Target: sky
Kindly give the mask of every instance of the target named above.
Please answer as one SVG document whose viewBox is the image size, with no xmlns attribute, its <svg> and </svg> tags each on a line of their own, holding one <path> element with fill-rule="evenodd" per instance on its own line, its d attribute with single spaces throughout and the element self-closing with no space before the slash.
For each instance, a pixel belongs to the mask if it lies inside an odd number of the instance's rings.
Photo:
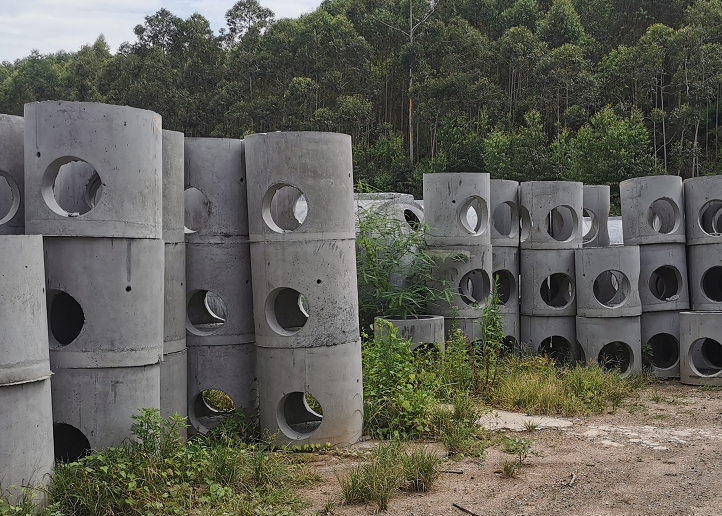
<svg viewBox="0 0 722 516">
<path fill-rule="evenodd" d="M 216 34 L 220 28 L 225 27 L 224 13 L 234 5 L 235 0 L 0 0 L 0 61 L 14 61 L 30 54 L 31 50 L 36 49 L 42 54 L 53 53 L 59 50 L 71 52 L 79 50 L 82 45 L 93 43 L 100 34 L 104 35 L 113 53 L 123 41 L 134 41 L 133 27 L 144 22 L 145 15 L 152 15 L 161 8 L 165 8 L 175 15 L 185 18 L 197 11 L 208 19 Z M 277 19 L 287 17 L 295 18 L 304 13 L 310 12 L 320 5 L 321 0 L 258 0 L 260 4 L 274 11 Z"/>
</svg>

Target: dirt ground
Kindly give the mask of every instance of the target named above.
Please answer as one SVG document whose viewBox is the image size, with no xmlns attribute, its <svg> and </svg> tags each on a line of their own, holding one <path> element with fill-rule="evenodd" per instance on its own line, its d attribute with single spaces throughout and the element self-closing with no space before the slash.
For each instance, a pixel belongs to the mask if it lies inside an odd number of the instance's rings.
<svg viewBox="0 0 722 516">
<path fill-rule="evenodd" d="M 504 478 L 498 473 L 503 462 L 512 458 L 497 447 L 488 449 L 485 459 L 466 459 L 445 462 L 442 469 L 461 473 L 444 473 L 430 491 L 424 494 L 398 492 L 391 500 L 385 514 L 410 516 L 474 514 L 480 516 L 595 515 L 655 515 L 719 516 L 722 512 L 722 393 L 681 385 L 677 382 L 660 382 L 641 391 L 613 413 L 571 419 L 573 424 L 567 428 L 518 433 L 535 441 L 533 448 L 540 456 L 529 456 L 517 478 Z M 376 507 L 372 505 L 343 505 L 336 475 L 360 460 L 352 456 L 329 454 L 316 456 L 311 464 L 324 480 L 301 494 L 310 504 L 301 514 L 307 516 L 322 514 L 328 499 L 337 502 L 332 513 L 337 516 L 357 516 L 374 514 Z M 370 443 L 359 443 L 347 451 L 364 450 Z M 457 504 L 470 512 L 466 513 L 452 504 Z"/>
</svg>

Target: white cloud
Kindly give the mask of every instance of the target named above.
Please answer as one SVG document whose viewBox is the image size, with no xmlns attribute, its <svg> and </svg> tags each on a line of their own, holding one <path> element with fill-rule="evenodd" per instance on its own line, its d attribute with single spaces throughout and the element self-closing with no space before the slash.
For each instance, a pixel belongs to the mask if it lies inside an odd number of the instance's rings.
<svg viewBox="0 0 722 516">
<path fill-rule="evenodd" d="M 76 51 L 83 45 L 93 43 L 100 34 L 104 35 L 114 52 L 123 41 L 134 41 L 133 27 L 143 22 L 145 16 L 153 14 L 163 7 L 180 17 L 187 17 L 197 11 L 208 19 L 214 32 L 225 26 L 224 14 L 233 4 L 234 0 L 121 0 L 0 0 L 0 61 L 10 61 L 27 56 L 34 48 L 44 54 L 53 53 L 59 50 Z M 322 0 L 260 0 L 261 4 L 275 12 L 277 18 L 293 17 L 314 10 Z"/>
</svg>

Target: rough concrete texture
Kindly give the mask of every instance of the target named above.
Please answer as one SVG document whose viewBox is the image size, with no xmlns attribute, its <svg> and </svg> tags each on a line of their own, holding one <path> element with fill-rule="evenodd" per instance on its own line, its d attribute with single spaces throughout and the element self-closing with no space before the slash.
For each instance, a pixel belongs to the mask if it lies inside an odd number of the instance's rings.
<svg viewBox="0 0 722 516">
<path fill-rule="evenodd" d="M 679 176 L 648 176 L 626 180 L 620 183 L 620 191 L 624 241 L 625 245 L 659 244 L 664 243 L 685 243 L 684 191 L 682 180 Z"/>
<path fill-rule="evenodd" d="M 165 261 L 164 276 L 164 354 L 179 352 L 186 347 L 186 262 L 185 243 L 164 243 Z"/>
<path fill-rule="evenodd" d="M 0 235 L 24 234 L 25 230 L 24 187 L 24 118 L 10 115 L 0 114 Z"/>
<path fill-rule="evenodd" d="M 183 417 L 187 417 L 188 413 L 187 383 L 188 375 L 187 350 L 184 349 L 178 352 L 165 354 L 160 365 L 160 417 L 167 418 L 175 413 Z M 183 432 L 185 435 L 185 428 Z"/>
<path fill-rule="evenodd" d="M 50 374 L 48 347 L 47 315 L 44 282 L 43 245 L 41 236 L 9 235 L 0 235 L 0 385 L 27 382 L 46 377 Z M 4 408 L 0 405 L 0 415 Z"/>
<path fill-rule="evenodd" d="M 610 239 L 608 229 L 608 223 L 610 208 L 610 187 L 606 185 L 583 185 L 583 216 L 589 219 L 589 228 L 585 226 L 583 234 L 583 247 L 604 247 L 610 245 Z"/>
<path fill-rule="evenodd" d="M 491 245 L 490 216 L 489 212 L 490 200 L 490 174 L 480 173 L 437 173 L 423 175 L 424 216 L 427 227 L 426 243 L 433 246 L 486 246 Z"/>
<path fill-rule="evenodd" d="M 490 179 L 491 244 L 495 247 L 519 247 L 520 222 L 519 217 L 519 183 L 515 181 L 496 179 Z"/>
<path fill-rule="evenodd" d="M 201 394 L 205 390 L 212 389 L 222 391 L 231 398 L 236 408 L 251 409 L 257 405 L 256 367 L 255 360 L 256 349 L 252 342 L 239 344 L 218 346 L 196 346 L 188 348 L 188 369 L 187 392 L 188 415 L 192 433 L 205 433 L 219 422 L 224 415 L 206 405 Z"/>
<path fill-rule="evenodd" d="M 722 242 L 722 175 L 715 175 L 690 178 L 684 181 L 684 192 L 686 231 L 686 239 L 687 245 L 713 244 Z"/>
<path fill-rule="evenodd" d="M 248 172 L 248 205 L 250 236 L 252 241 L 282 241 L 324 239 L 354 239 L 355 233 L 352 169 L 352 153 L 350 136 L 336 133 L 308 132 L 253 133 L 245 138 L 246 156 L 246 165 Z M 272 218 L 271 205 L 275 194 L 285 187 L 295 187 L 305 196 L 308 209 L 306 219 L 291 226 L 281 226 Z"/>
<path fill-rule="evenodd" d="M 495 284 L 499 298 L 499 312 L 503 314 L 520 314 L 519 297 L 519 293 L 520 251 L 518 247 L 494 247 L 492 250 L 492 288 Z"/>
<path fill-rule="evenodd" d="M 357 225 L 359 219 L 368 213 L 373 213 L 377 212 L 388 216 L 391 220 L 395 220 L 399 222 L 401 226 L 408 225 L 409 230 L 419 230 L 425 219 L 423 207 L 418 202 L 414 201 L 412 195 L 404 195 L 403 197 L 393 198 L 380 199 L 366 198 L 368 194 L 355 194 L 355 210 Z M 408 200 L 406 197 L 412 197 Z"/>
<path fill-rule="evenodd" d="M 10 504 L 20 500 L 22 495 L 21 490 L 23 486 L 41 487 L 49 482 L 54 460 L 53 443 L 53 419 L 51 403 L 50 380 L 46 379 L 8 386 L 0 386 L 0 461 L 0 487 L 5 495 L 9 495 Z M 39 498 L 35 499 L 35 503 L 42 504 L 45 498 L 42 492 L 38 492 Z"/>
<path fill-rule="evenodd" d="M 722 240 L 719 244 L 695 245 L 687 247 L 688 258 L 689 286 L 692 309 L 696 311 L 722 311 Z"/>
<path fill-rule="evenodd" d="M 190 243 L 223 243 L 237 240 L 246 241 L 248 235 L 247 186 L 246 182 L 244 142 L 240 140 L 212 138 L 185 138 L 184 160 L 185 176 L 185 221 L 186 241 Z"/>
<path fill-rule="evenodd" d="M 224 345 L 254 342 L 253 296 L 252 289 L 249 243 L 237 242 L 220 244 L 186 244 L 186 284 L 185 321 L 187 332 L 186 341 L 188 346 Z"/>
<path fill-rule="evenodd" d="M 522 249 L 520 262 L 521 270 L 521 313 L 525 315 L 551 317 L 571 316 L 576 315 L 575 259 L 575 251 L 571 249 L 545 250 L 536 249 Z"/>
<path fill-rule="evenodd" d="M 163 130 L 162 137 L 162 236 L 165 243 L 184 243 L 184 134 L 180 132 Z"/>
<path fill-rule="evenodd" d="M 444 317 L 444 332 L 447 338 L 452 338 L 454 330 L 459 329 L 465 333 L 472 342 L 480 340 L 483 338 L 483 316 L 477 317 Z"/>
<path fill-rule="evenodd" d="M 70 425 L 81 432 L 92 449 L 121 446 L 125 440 L 131 438 L 131 417 L 138 414 L 140 408 L 153 408 L 160 409 L 160 364 L 139 367 L 117 367 L 97 369 L 71 369 L 53 368 L 52 391 L 53 423 Z M 59 433 L 56 425 L 55 450 L 72 448 L 83 440 L 79 437 Z"/>
<path fill-rule="evenodd" d="M 502 317 L 504 332 L 504 336 L 507 341 L 514 340 L 517 348 L 521 342 L 520 327 L 520 313 L 503 313 Z"/>
<path fill-rule="evenodd" d="M 410 340 L 412 350 L 426 344 L 438 344 L 442 350 L 445 349 L 444 317 L 433 315 L 425 315 L 412 318 L 403 319 L 393 318 L 376 318 L 374 322 L 374 333 L 377 338 L 381 337 L 387 333 L 385 323 L 387 322 L 394 326 L 398 331 L 401 338 Z"/>
<path fill-rule="evenodd" d="M 643 357 L 651 361 L 650 367 L 652 372 L 659 378 L 678 378 L 680 357 L 679 342 L 680 336 L 679 327 L 680 313 L 672 310 L 671 312 L 650 312 L 641 314 L 641 340 L 643 348 Z"/>
<path fill-rule="evenodd" d="M 536 430 L 551 429 L 562 429 L 572 427 L 573 423 L 571 420 L 546 416 L 537 415 L 535 416 L 499 410 L 493 410 L 480 418 L 476 423 L 486 430 L 501 431 L 505 430 L 518 432 L 527 431 L 528 425 L 533 425 Z"/>
<path fill-rule="evenodd" d="M 126 367 L 154 364 L 160 361 L 163 351 L 164 247 L 163 240 L 96 238 L 44 237 L 51 367 L 56 368 L 87 368 Z"/>
<path fill-rule="evenodd" d="M 90 103 L 48 101 L 25 104 L 25 216 L 27 233 L 60 236 L 83 236 L 157 239 L 162 237 L 162 150 L 161 117 L 153 112 L 134 108 Z M 64 165 L 80 161 L 86 164 L 71 166 L 69 184 L 74 184 L 73 175 L 91 170 L 77 197 L 82 197 L 88 212 L 82 213 L 62 207 L 63 199 L 56 198 L 53 187 L 59 175 L 64 178 L 67 172 Z"/>
<path fill-rule="evenodd" d="M 339 445 L 356 442 L 362 436 L 363 416 L 363 406 L 361 358 L 361 340 L 354 342 L 321 348 L 296 348 L 290 349 L 268 348 L 257 348 L 257 367 L 259 382 L 261 427 L 272 434 L 278 433 L 278 439 L 295 444 L 313 443 Z M 309 407 L 304 394 L 312 395 L 321 406 L 322 415 Z"/>
<path fill-rule="evenodd" d="M 575 252 L 575 265 L 577 302 L 577 315 L 585 317 L 627 317 L 640 315 L 642 310 L 639 288 L 640 254 L 639 246 L 615 246 L 578 249 Z"/>
<path fill-rule="evenodd" d="M 492 291 L 492 247 L 487 245 L 450 246 L 430 248 L 429 253 L 435 260 L 437 265 L 432 272 L 434 280 L 429 285 L 440 292 L 445 288 L 450 288 L 452 292 L 452 298 L 450 302 L 442 299 L 437 299 L 428 306 L 428 313 L 436 315 L 478 318 L 482 317 L 484 309 L 488 302 Z"/>
<path fill-rule="evenodd" d="M 651 244 L 640 246 L 640 274 L 639 289 L 643 312 L 662 311 L 676 311 L 689 309 L 689 296 L 686 253 L 685 246 L 681 244 Z"/>
<path fill-rule="evenodd" d="M 640 317 L 635 317 L 599 318 L 576 317 L 576 324 L 577 339 L 581 348 L 583 361 L 595 361 L 606 368 L 616 368 L 625 376 L 642 370 L 641 330 Z"/>
<path fill-rule="evenodd" d="M 523 249 L 570 249 L 581 248 L 583 244 L 582 235 L 583 184 L 578 182 L 544 181 L 521 182 L 520 189 L 520 213 L 521 225 L 520 244 Z"/>
<path fill-rule="evenodd" d="M 680 317 L 680 379 L 682 383 L 690 385 L 705 385 L 722 386 L 722 312 L 681 312 Z"/>
<path fill-rule="evenodd" d="M 572 362 L 581 358 L 576 336 L 576 317 L 532 317 L 521 315 L 520 321 L 521 346 L 526 351 L 532 353 L 542 353 L 555 359 L 559 362 Z"/>
<path fill-rule="evenodd" d="M 254 314 L 257 345 L 263 347 L 321 347 L 355 341 L 359 334 L 357 284 L 354 240 L 311 240 L 307 241 L 251 243 L 251 260 L 253 271 L 253 286 Z"/>
</svg>

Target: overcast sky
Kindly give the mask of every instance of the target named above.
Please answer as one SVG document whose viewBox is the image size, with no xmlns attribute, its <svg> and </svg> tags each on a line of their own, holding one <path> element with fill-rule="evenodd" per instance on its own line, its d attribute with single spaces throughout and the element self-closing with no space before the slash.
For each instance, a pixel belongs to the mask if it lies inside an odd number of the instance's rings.
<svg viewBox="0 0 722 516">
<path fill-rule="evenodd" d="M 208 19 L 215 32 L 225 26 L 224 14 L 234 4 L 236 0 L 0 0 L 0 61 L 10 61 L 27 56 L 34 48 L 43 53 L 52 53 L 59 50 L 78 51 L 83 44 L 92 44 L 100 34 L 104 34 L 114 53 L 121 42 L 134 40 L 133 27 L 143 22 L 146 15 L 150 15 L 164 7 L 175 15 L 185 18 L 197 11 Z M 262 5 L 274 11 L 276 18 L 295 17 L 314 10 L 322 0 L 259 0 Z"/>
</svg>

